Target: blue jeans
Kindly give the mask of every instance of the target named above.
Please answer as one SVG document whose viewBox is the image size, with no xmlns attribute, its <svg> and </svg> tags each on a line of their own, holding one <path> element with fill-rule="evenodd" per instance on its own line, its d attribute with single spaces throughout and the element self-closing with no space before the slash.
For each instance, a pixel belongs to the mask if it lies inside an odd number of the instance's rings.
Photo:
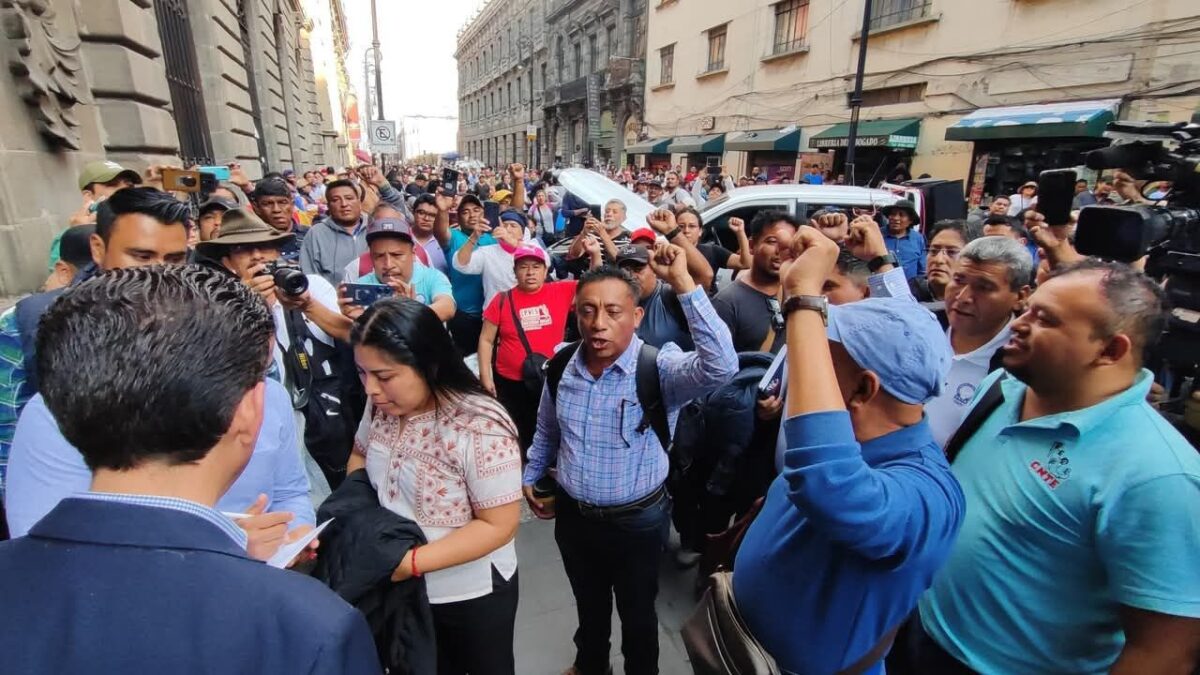
<svg viewBox="0 0 1200 675">
<path fill-rule="evenodd" d="M 664 493 L 650 505 L 608 516 L 581 507 L 560 489 L 556 499 L 556 519 L 555 536 L 576 601 L 579 625 L 574 637 L 577 653 L 574 665 L 582 675 L 603 675 L 609 671 L 612 604 L 614 596 L 620 618 L 625 672 L 629 675 L 654 675 L 658 673 L 658 625 L 655 604 L 658 588 L 658 566 L 661 552 L 667 540 L 670 524 L 670 498 Z"/>
</svg>

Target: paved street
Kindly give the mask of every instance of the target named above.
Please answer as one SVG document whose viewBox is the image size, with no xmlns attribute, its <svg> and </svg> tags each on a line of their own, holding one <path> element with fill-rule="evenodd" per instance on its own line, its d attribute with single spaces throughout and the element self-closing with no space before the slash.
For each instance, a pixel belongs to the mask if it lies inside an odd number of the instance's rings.
<svg viewBox="0 0 1200 675">
<path fill-rule="evenodd" d="M 571 665 L 574 654 L 572 637 L 577 625 L 575 605 L 554 538 L 553 521 L 542 521 L 530 516 L 522 522 L 517 538 L 517 546 L 520 574 L 520 598 L 515 637 L 516 671 L 523 675 L 557 675 Z M 665 553 L 660 573 L 661 584 L 658 601 L 660 656 L 660 672 L 664 675 L 690 675 L 685 649 L 679 637 L 679 628 L 694 606 L 691 590 L 695 570 L 679 571 Z M 614 609 L 613 636 L 613 661 L 615 673 L 622 673 L 619 627 Z"/>
</svg>

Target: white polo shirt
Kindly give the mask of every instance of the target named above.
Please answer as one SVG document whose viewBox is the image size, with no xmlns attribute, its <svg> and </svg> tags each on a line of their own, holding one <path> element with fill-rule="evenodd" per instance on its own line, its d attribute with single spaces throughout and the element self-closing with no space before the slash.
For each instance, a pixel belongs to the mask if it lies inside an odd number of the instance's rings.
<svg viewBox="0 0 1200 675">
<path fill-rule="evenodd" d="M 990 362 L 996 351 L 1005 345 L 1011 337 L 1010 323 L 989 341 L 975 350 L 966 354 L 955 354 L 941 394 L 925 404 L 925 410 L 935 441 L 944 448 L 950 438 L 964 419 L 974 398 L 979 385 L 988 374 Z M 950 341 L 952 328 L 946 330 Z"/>
</svg>

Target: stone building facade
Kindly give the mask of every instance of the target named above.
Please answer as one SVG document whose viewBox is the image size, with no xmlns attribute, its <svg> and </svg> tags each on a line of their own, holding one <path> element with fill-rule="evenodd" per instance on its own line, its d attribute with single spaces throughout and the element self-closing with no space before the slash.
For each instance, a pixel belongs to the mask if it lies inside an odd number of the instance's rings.
<svg viewBox="0 0 1200 675">
<path fill-rule="evenodd" d="M 0 79 L 0 296 L 35 290 L 45 278 L 48 245 L 80 205 L 77 175 L 85 163 L 106 157 L 138 169 L 154 164 L 241 162 L 253 179 L 269 168 L 278 170 L 346 161 L 348 144 L 334 137 L 340 125 L 329 117 L 340 113 L 321 103 L 309 42 L 312 21 L 298 0 L 1 0 L 0 52 L 9 66 Z M 316 9 L 340 17 L 340 0 L 321 0 Z"/>
<path fill-rule="evenodd" d="M 460 32 L 457 49 L 460 111 L 459 153 L 493 166 L 533 158 L 534 165 L 621 163 L 625 145 L 636 138 L 641 127 L 647 0 L 492 0 Z M 527 141 L 526 129 L 534 128 L 537 140 Z"/>
<path fill-rule="evenodd" d="M 496 166 L 518 161 L 534 165 L 545 163 L 545 145 L 542 107 L 548 69 L 546 33 L 546 16 L 551 4 L 545 0 L 490 0 L 459 33 L 455 55 L 458 63 L 459 121 L 458 148 L 460 155 Z"/>
</svg>

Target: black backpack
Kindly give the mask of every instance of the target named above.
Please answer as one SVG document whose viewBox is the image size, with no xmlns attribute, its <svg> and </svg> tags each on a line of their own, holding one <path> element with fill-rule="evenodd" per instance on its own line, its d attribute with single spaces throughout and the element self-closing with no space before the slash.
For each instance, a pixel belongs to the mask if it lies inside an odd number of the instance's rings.
<svg viewBox="0 0 1200 675">
<path fill-rule="evenodd" d="M 643 418 L 636 429 L 642 434 L 648 429 L 652 429 L 658 438 L 664 451 L 671 457 L 671 434 L 665 403 L 663 402 L 657 360 L 659 349 L 651 345 L 643 343 L 639 352 L 635 374 L 637 397 L 643 411 Z M 556 401 L 558 388 L 565 368 L 578 350 L 581 342 L 573 342 L 565 346 L 546 363 L 546 384 L 552 401 Z"/>
</svg>

